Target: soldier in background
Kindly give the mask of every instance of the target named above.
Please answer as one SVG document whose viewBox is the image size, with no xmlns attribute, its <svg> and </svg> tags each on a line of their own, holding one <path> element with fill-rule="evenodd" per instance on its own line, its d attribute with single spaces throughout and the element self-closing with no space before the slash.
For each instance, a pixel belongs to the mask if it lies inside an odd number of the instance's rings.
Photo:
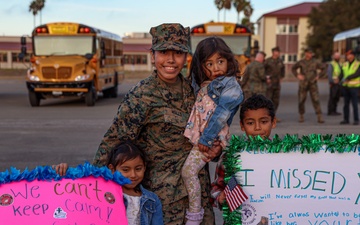
<svg viewBox="0 0 360 225">
<path fill-rule="evenodd" d="M 266 94 L 266 87 L 267 89 L 265 70 L 263 62 L 264 62 L 264 58 L 265 56 L 263 52 L 258 52 L 256 55 L 255 60 L 252 62 L 247 66 L 241 81 L 241 86 L 243 90 L 244 94 L 244 98 L 245 100 L 250 97 L 254 94 L 261 94 L 265 96 Z"/>
<path fill-rule="evenodd" d="M 270 84 L 267 87 L 266 97 L 270 99 L 273 103 L 275 108 L 275 112 L 278 109 L 280 97 L 280 93 L 281 87 L 280 82 L 285 76 L 285 67 L 281 58 L 280 57 L 280 51 L 279 47 L 275 47 L 273 48 L 272 49 L 272 56 L 266 59 L 264 63 L 266 77 L 270 80 Z M 277 117 L 277 122 L 281 122 L 280 121 Z"/>
<path fill-rule="evenodd" d="M 337 105 L 340 99 L 340 95 L 341 89 L 339 77 L 341 73 L 341 67 L 339 62 L 340 60 L 340 53 L 336 51 L 333 55 L 333 59 L 329 64 L 327 70 L 327 72 L 329 83 L 330 88 L 328 106 L 328 115 L 331 116 L 341 115 L 341 113 L 337 112 Z"/>
<path fill-rule="evenodd" d="M 319 92 L 318 88 L 317 81 L 320 77 L 325 75 L 325 66 L 313 58 L 313 51 L 308 47 L 305 51 L 305 57 L 293 65 L 292 70 L 293 75 L 299 80 L 298 100 L 299 102 L 298 108 L 300 116 L 299 121 L 300 123 L 304 122 L 305 104 L 307 93 L 309 91 L 312 102 L 314 108 L 317 115 L 317 123 L 325 123 L 322 117 L 322 113 L 320 105 L 319 96 Z M 318 70 L 321 70 L 320 74 L 318 74 Z"/>
</svg>

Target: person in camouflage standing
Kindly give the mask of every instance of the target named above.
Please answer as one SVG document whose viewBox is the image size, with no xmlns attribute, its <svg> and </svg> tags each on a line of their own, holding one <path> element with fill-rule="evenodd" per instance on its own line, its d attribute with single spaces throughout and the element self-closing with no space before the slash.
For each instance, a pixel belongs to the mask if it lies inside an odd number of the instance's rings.
<svg viewBox="0 0 360 225">
<path fill-rule="evenodd" d="M 189 81 L 180 73 L 186 61 L 187 54 L 190 50 L 190 28 L 185 28 L 180 24 L 162 24 L 149 30 L 152 37 L 151 59 L 155 69 L 150 76 L 141 81 L 126 94 L 119 107 L 111 126 L 105 134 L 96 153 L 93 163 L 98 166 L 103 166 L 108 153 L 118 145 L 128 140 L 133 142 L 145 152 L 148 158 L 147 167 L 149 171 L 149 177 L 148 189 L 157 194 L 161 200 L 163 208 L 164 224 L 173 225 L 180 225 L 185 223 L 185 210 L 189 206 L 186 188 L 181 177 L 181 169 L 192 147 L 189 141 L 183 134 L 191 111 L 195 101 L 195 97 Z M 203 224 L 215 224 L 213 209 L 210 202 L 210 183 L 208 166 L 205 166 L 199 173 L 202 191 L 202 206 L 204 210 L 204 217 Z M 204 154 L 209 160 L 221 155 L 221 148 L 219 144 Z"/>
<path fill-rule="evenodd" d="M 299 80 L 298 100 L 299 100 L 298 110 L 300 115 L 299 120 L 300 123 L 304 122 L 305 104 L 307 93 L 309 91 L 312 102 L 314 108 L 317 115 L 317 123 L 325 123 L 322 117 L 322 113 L 320 105 L 319 96 L 319 92 L 317 82 L 320 76 L 325 76 L 325 66 L 313 58 L 313 51 L 308 47 L 305 51 L 305 57 L 293 65 L 292 70 L 293 75 Z M 321 70 L 320 74 L 319 75 L 318 70 Z"/>
<path fill-rule="evenodd" d="M 255 60 L 250 63 L 246 68 L 243 76 L 241 80 L 241 86 L 243 90 L 245 100 L 250 97 L 254 94 L 261 94 L 265 96 L 266 96 L 266 92 L 267 84 L 270 80 L 266 78 L 264 64 L 263 64 L 265 56 L 263 52 L 258 52 L 256 55 Z"/>
<path fill-rule="evenodd" d="M 275 108 L 275 113 L 278 108 L 279 104 L 280 96 L 281 85 L 280 82 L 285 76 L 285 68 L 282 60 L 280 57 L 280 51 L 279 47 L 274 47 L 272 50 L 272 56 L 266 59 L 264 63 L 265 71 L 265 73 L 267 77 L 271 82 L 267 87 L 266 97 L 270 99 L 273 103 Z M 277 122 L 281 121 L 277 117 Z"/>
</svg>

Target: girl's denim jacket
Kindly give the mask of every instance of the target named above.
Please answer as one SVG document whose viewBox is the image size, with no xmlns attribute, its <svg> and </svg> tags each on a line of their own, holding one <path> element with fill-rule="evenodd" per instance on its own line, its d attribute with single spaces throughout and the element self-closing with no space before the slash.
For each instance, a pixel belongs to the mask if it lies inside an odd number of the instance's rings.
<svg viewBox="0 0 360 225">
<path fill-rule="evenodd" d="M 163 218 L 162 205 L 160 201 L 160 200 L 156 194 L 144 188 L 140 185 L 140 190 L 141 188 L 142 195 L 140 199 L 140 225 L 164 225 Z M 128 204 L 126 198 L 124 198 L 125 209 L 126 209 Z"/>
<path fill-rule="evenodd" d="M 198 142 L 206 146 L 211 147 L 213 143 L 217 138 L 219 133 L 226 123 L 230 126 L 232 122 L 234 116 L 239 108 L 240 105 L 244 99 L 243 92 L 239 84 L 234 76 L 221 76 L 213 80 L 208 86 L 208 95 L 217 105 L 215 110 L 209 121 L 207 126 L 204 130 L 201 137 Z M 195 92 L 196 97 L 200 88 L 195 81 L 195 79 L 192 79 L 192 86 Z"/>
</svg>

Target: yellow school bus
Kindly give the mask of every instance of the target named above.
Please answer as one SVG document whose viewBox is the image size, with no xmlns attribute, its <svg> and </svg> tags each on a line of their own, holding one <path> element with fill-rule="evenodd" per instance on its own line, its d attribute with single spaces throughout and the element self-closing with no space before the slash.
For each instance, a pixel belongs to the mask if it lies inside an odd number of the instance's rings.
<svg viewBox="0 0 360 225">
<path fill-rule="evenodd" d="M 194 52 L 198 43 L 202 40 L 208 37 L 212 36 L 216 36 L 222 38 L 227 44 L 230 48 L 234 54 L 239 63 L 240 67 L 240 74 L 243 74 L 246 66 L 250 61 L 251 45 L 251 30 L 247 27 L 243 25 L 235 23 L 223 22 L 209 22 L 207 23 L 200 24 L 191 28 L 191 46 L 192 52 Z M 188 65 L 188 72 L 190 67 L 189 58 Z"/>
<path fill-rule="evenodd" d="M 31 106 L 40 106 L 40 100 L 51 98 L 56 98 L 74 96 L 84 98 L 85 102 L 87 106 L 94 106 L 98 93 L 102 93 L 104 97 L 117 97 L 118 84 L 123 80 L 124 76 L 123 59 L 123 42 L 119 35 L 101 30 L 93 27 L 82 24 L 65 22 L 57 22 L 55 23 L 48 23 L 37 27 L 33 30 L 32 35 L 33 52 L 30 58 L 30 67 L 27 72 L 26 83 L 28 90 L 29 99 Z M 26 55 L 26 39 L 22 36 L 21 41 L 22 47 L 20 57 Z"/>
</svg>

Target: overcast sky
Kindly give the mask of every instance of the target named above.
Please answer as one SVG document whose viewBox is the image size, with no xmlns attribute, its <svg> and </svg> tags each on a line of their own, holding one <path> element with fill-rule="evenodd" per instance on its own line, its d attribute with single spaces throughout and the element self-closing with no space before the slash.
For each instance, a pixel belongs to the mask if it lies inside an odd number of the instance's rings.
<svg viewBox="0 0 360 225">
<path fill-rule="evenodd" d="M 167 22 L 177 22 L 190 27 L 213 20 L 218 22 L 218 11 L 213 0 L 101 0 L 46 0 L 42 15 L 42 23 L 55 22 L 77 22 L 92 26 L 121 35 L 122 37 L 125 33 L 138 32 L 148 32 L 151 27 Z M 30 35 L 34 25 L 34 18 L 31 12 L 29 12 L 29 7 L 31 0 L 0 0 L 0 35 L 5 36 L 11 36 Z M 254 12 L 250 20 L 254 22 L 260 18 L 263 14 L 297 4 L 311 1 L 289 0 L 251 0 Z M 233 8 L 224 15 L 224 11 L 220 11 L 220 21 L 224 21 L 224 17 L 226 22 L 236 22 L 237 16 L 237 11 Z M 36 16 L 36 26 L 40 25 L 40 16 Z M 318 0 L 314 0 L 310 2 L 321 2 Z"/>
</svg>

